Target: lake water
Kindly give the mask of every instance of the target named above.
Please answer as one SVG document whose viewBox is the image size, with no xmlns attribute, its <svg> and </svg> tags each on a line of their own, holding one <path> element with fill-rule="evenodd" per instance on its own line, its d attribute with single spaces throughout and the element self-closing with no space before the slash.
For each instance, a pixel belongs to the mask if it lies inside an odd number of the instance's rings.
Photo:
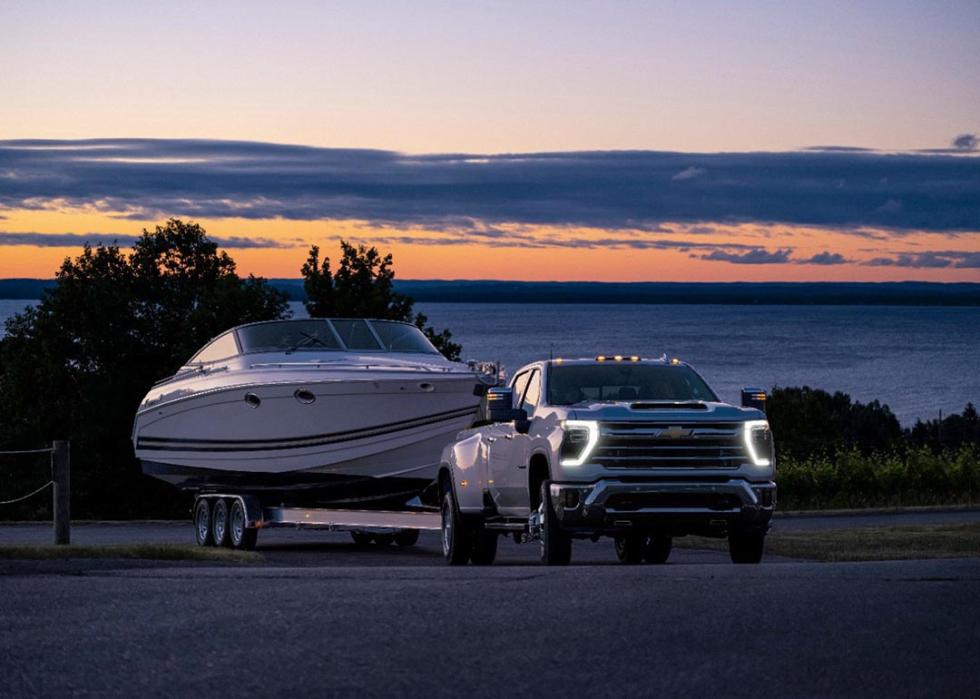
<svg viewBox="0 0 980 699">
<path fill-rule="evenodd" d="M 571 305 L 421 303 L 416 305 L 437 329 L 448 327 L 463 346 L 463 357 L 501 361 L 510 372 L 529 361 L 553 355 L 568 357 L 613 354 L 680 357 L 699 370 L 724 400 L 737 401 L 741 385 L 804 385 L 845 392 L 862 401 L 878 399 L 890 406 L 903 423 L 961 410 L 968 401 L 980 404 L 980 308 L 855 306 Z M 32 302 L 0 300 L 0 321 Z M 294 314 L 305 315 L 302 304 L 293 303 Z"/>
</svg>

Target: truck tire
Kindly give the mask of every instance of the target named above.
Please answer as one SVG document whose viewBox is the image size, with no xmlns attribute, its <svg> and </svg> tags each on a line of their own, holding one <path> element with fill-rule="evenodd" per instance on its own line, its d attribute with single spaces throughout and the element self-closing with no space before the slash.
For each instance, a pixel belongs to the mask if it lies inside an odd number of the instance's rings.
<svg viewBox="0 0 980 699">
<path fill-rule="evenodd" d="M 372 539 L 375 544 L 382 547 L 386 547 L 391 545 L 394 543 L 395 539 L 394 535 L 389 533 L 381 533 L 372 535 Z"/>
<path fill-rule="evenodd" d="M 728 536 L 730 556 L 733 563 L 738 564 L 759 564 L 763 556 L 765 535 L 765 531 L 748 529 L 747 530 L 733 529 Z"/>
<path fill-rule="evenodd" d="M 672 548 L 672 537 L 663 535 L 654 534 L 650 536 L 646 543 L 644 553 L 644 559 L 647 563 L 654 564 L 662 564 L 666 563 L 670 555 Z"/>
<path fill-rule="evenodd" d="M 545 480 L 540 487 L 540 503 L 539 507 L 540 517 L 541 560 L 543 564 L 551 566 L 566 565 L 570 564 L 572 543 L 571 537 L 561 530 L 555 514 L 550 495 L 550 480 Z"/>
<path fill-rule="evenodd" d="M 195 535 L 196 541 L 199 546 L 209 546 L 213 545 L 213 536 L 211 520 L 211 508 L 206 498 L 199 498 L 195 504 L 194 513 L 194 519 Z"/>
<path fill-rule="evenodd" d="M 247 514 L 244 506 L 241 500 L 236 498 L 232 503 L 230 512 L 228 529 L 231 547 L 240 550 L 253 550 L 256 546 L 258 530 L 256 528 L 247 526 Z"/>
<path fill-rule="evenodd" d="M 443 495 L 441 508 L 442 526 L 442 543 L 444 556 L 449 565 L 465 565 L 470 558 L 472 547 L 472 537 L 466 522 L 462 518 L 451 486 L 446 489 Z"/>
<path fill-rule="evenodd" d="M 407 547 L 414 546 L 417 542 L 419 538 L 419 531 L 415 529 L 400 529 L 394 535 L 394 543 L 400 547 Z"/>
<path fill-rule="evenodd" d="M 474 533 L 473 540 L 473 546 L 471 554 L 471 560 L 474 565 L 491 565 L 494 561 L 496 556 L 498 545 L 498 535 L 494 532 L 482 529 Z"/>
<path fill-rule="evenodd" d="M 647 540 L 645 534 L 634 532 L 619 534 L 614 537 L 614 545 L 617 556 L 620 562 L 624 564 L 633 565 L 641 563 L 644 556 Z"/>
</svg>

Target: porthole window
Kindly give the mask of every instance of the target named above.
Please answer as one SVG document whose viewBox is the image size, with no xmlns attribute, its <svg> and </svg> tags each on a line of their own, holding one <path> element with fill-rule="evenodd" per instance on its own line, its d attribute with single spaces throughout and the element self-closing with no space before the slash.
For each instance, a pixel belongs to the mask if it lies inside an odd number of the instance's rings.
<svg viewBox="0 0 980 699">
<path fill-rule="evenodd" d="M 423 382 L 418 384 L 419 389 L 424 392 L 432 392 L 434 389 L 434 384 L 427 382 Z"/>
<path fill-rule="evenodd" d="M 250 392 L 245 394 L 244 398 L 245 404 L 252 408 L 256 408 L 260 406 L 262 400 L 255 394 Z"/>
<path fill-rule="evenodd" d="M 298 389 L 293 393 L 296 400 L 304 404 L 312 404 L 317 399 L 314 393 L 307 389 Z"/>
</svg>

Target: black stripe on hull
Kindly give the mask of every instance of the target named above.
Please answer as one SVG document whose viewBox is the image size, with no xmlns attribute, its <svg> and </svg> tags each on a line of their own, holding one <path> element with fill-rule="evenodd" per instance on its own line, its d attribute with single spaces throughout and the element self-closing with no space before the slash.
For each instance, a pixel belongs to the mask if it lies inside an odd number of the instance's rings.
<svg viewBox="0 0 980 699">
<path fill-rule="evenodd" d="M 172 465 L 153 461 L 141 460 L 143 473 L 171 484 L 181 489 L 202 492 L 221 492 L 255 495 L 264 506 L 283 505 L 287 506 L 382 507 L 402 506 L 423 493 L 433 482 L 429 479 L 406 477 L 389 477 L 385 478 L 363 477 L 306 471 L 279 473 L 255 473 Z"/>
<path fill-rule="evenodd" d="M 406 420 L 350 431 L 309 436 L 285 440 L 222 440 L 137 437 L 137 449 L 150 451 L 237 452 L 308 448 L 352 441 L 441 423 L 475 415 L 476 406 Z"/>
</svg>

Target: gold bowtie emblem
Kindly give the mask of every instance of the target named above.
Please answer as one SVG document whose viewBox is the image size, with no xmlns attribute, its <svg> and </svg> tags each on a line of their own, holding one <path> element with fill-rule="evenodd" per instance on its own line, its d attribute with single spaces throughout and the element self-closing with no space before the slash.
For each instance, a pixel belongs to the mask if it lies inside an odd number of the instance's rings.
<svg viewBox="0 0 980 699">
<path fill-rule="evenodd" d="M 671 426 L 659 433 L 661 437 L 673 439 L 688 437 L 693 434 L 693 430 L 679 426 Z"/>
</svg>

